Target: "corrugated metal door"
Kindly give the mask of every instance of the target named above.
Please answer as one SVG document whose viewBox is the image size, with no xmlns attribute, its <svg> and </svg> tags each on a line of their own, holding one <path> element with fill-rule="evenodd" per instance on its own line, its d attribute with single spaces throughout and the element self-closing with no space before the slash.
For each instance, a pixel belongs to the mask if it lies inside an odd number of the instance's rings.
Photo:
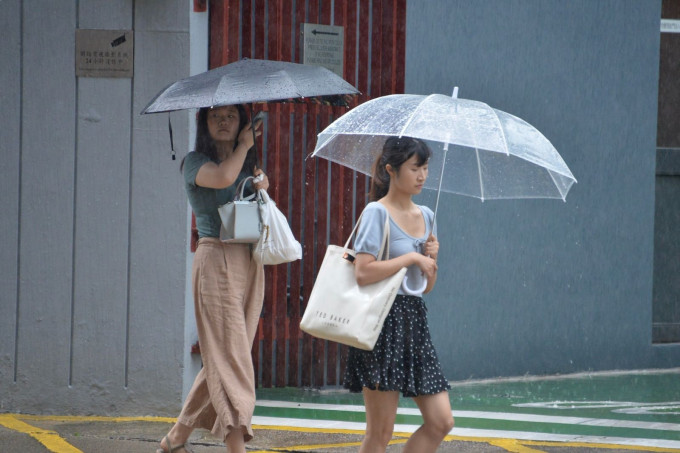
<svg viewBox="0 0 680 453">
<path fill-rule="evenodd" d="M 680 222 L 680 124 L 677 119 L 680 114 L 680 88 L 677 82 L 680 76 L 680 34 L 667 32 L 662 28 L 660 39 L 660 55 L 657 133 L 654 238 L 654 263 L 652 319 L 652 339 L 654 343 L 680 343 L 680 280 L 678 276 L 680 272 L 680 230 L 678 226 Z M 662 20 L 676 21 L 680 20 L 680 1 L 664 0 L 662 4 Z"/>
<path fill-rule="evenodd" d="M 366 204 L 367 178 L 328 161 L 306 158 L 314 149 L 317 133 L 347 109 L 315 105 L 274 103 L 257 107 L 268 111 L 261 147 L 261 160 L 272 183 L 269 192 L 283 213 L 288 216 L 294 233 L 303 245 L 303 259 L 288 265 L 268 266 L 266 270 L 266 289 L 263 314 L 253 352 L 258 385 L 265 387 L 280 386 L 340 386 L 346 353 L 345 347 L 310 337 L 299 330 L 299 323 L 328 243 L 340 244 L 351 230 L 356 215 Z M 374 97 L 404 92 L 404 72 L 406 0 L 302 0 L 236 0 L 222 1 L 214 0 L 209 2 L 210 24 L 210 68 L 218 67 L 245 57 L 261 59 L 301 62 L 301 28 L 303 23 L 344 26 L 344 78 L 362 91 L 352 106 Z"/>
</svg>

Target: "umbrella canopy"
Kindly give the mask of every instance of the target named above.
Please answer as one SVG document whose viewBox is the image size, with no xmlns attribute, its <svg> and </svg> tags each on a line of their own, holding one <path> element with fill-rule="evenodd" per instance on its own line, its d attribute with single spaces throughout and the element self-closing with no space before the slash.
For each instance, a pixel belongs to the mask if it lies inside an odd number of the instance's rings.
<svg viewBox="0 0 680 453">
<path fill-rule="evenodd" d="M 521 119 L 480 102 L 437 94 L 427 96 L 403 94 L 380 97 L 361 104 L 336 120 L 319 134 L 313 156 L 322 157 L 371 176 L 373 162 L 380 153 L 388 136 L 406 136 L 425 140 L 433 152 L 429 163 L 430 175 L 424 187 L 483 199 L 530 198 L 558 198 L 563 200 L 576 179 L 551 143 L 535 128 Z"/>
<path fill-rule="evenodd" d="M 248 104 L 266 102 L 284 102 L 306 100 L 333 105 L 347 105 L 347 97 L 359 93 L 351 84 L 324 67 L 299 64 L 290 62 L 252 59 L 244 59 L 177 81 L 160 91 L 143 110 L 142 114 L 173 111 L 184 109 L 240 104 Z"/>
</svg>

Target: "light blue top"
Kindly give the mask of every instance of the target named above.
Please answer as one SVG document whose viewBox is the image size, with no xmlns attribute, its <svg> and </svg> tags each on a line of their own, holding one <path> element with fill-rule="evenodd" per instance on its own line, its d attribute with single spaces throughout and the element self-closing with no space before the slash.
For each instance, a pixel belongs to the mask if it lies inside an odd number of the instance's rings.
<svg viewBox="0 0 680 453">
<path fill-rule="evenodd" d="M 378 256 L 382 240 L 385 221 L 389 214 L 386 207 L 378 202 L 372 202 L 365 206 L 354 243 L 354 249 L 356 253 L 368 253 L 380 260 Z M 397 257 L 413 251 L 422 253 L 423 246 L 432 231 L 437 234 L 436 225 L 433 224 L 434 214 L 428 207 L 419 205 L 425 224 L 425 234 L 420 237 L 414 237 L 404 232 L 390 216 L 390 224 L 389 259 Z M 425 279 L 420 268 L 416 265 L 408 266 L 405 278 L 408 282 L 408 288 L 417 289 L 424 287 Z M 409 294 L 422 297 L 422 293 L 405 292 L 402 286 L 397 294 Z"/>
</svg>

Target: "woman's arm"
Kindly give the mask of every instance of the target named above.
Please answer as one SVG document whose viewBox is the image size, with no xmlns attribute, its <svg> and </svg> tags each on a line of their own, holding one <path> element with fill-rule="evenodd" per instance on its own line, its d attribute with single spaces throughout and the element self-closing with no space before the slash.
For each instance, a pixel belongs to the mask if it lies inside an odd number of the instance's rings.
<svg viewBox="0 0 680 453">
<path fill-rule="evenodd" d="M 423 255 L 432 258 L 436 262 L 438 255 L 439 247 L 439 243 L 436 237 L 431 233 L 424 245 Z M 429 293 L 433 288 L 436 282 L 437 276 L 437 269 L 435 268 L 434 276 L 428 277 L 426 289 L 425 288 L 424 293 Z"/>
<path fill-rule="evenodd" d="M 423 292 L 423 294 L 429 293 L 434 287 L 437 279 L 437 271 L 435 268 L 434 274 L 430 277 L 428 277 L 426 289 Z"/>
<path fill-rule="evenodd" d="M 377 260 L 372 254 L 362 253 L 357 254 L 355 261 L 355 274 L 358 284 L 361 286 L 377 282 L 397 273 L 403 267 L 407 267 L 414 264 L 419 266 L 428 278 L 428 288 L 426 288 L 426 292 L 430 290 L 436 279 L 436 274 L 437 266 L 435 260 L 416 252 L 412 252 L 387 260 Z M 429 283 L 432 279 L 432 284 Z"/>
<path fill-rule="evenodd" d="M 211 161 L 207 162 L 201 166 L 196 175 L 196 185 L 203 187 L 217 189 L 222 189 L 230 186 L 234 184 L 240 172 L 248 150 L 246 146 L 239 143 L 233 153 L 229 154 L 223 161 L 218 164 Z"/>
</svg>

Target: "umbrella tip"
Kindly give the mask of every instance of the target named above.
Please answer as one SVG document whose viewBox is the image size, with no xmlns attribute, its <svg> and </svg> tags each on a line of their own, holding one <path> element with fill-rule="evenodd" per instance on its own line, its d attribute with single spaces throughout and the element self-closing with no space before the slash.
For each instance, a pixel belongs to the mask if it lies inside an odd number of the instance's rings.
<svg viewBox="0 0 680 453">
<path fill-rule="evenodd" d="M 452 95 L 452 98 L 456 99 L 457 97 L 458 99 L 458 93 L 459 87 L 455 86 L 457 87 L 454 87 Z"/>
</svg>

